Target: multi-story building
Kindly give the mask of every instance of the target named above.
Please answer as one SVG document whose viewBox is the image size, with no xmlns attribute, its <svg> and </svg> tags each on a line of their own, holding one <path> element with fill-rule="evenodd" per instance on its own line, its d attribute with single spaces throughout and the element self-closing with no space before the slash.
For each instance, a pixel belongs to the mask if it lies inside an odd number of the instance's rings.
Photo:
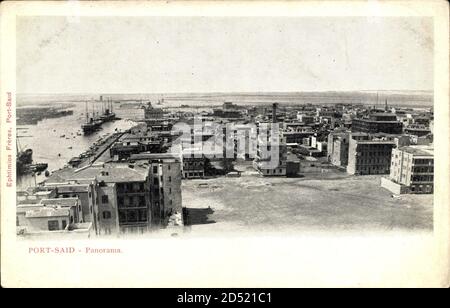
<svg viewBox="0 0 450 308">
<path fill-rule="evenodd" d="M 327 156 L 329 161 L 334 165 L 343 167 L 347 166 L 348 162 L 348 149 L 350 136 L 349 132 L 337 131 L 339 132 L 333 132 L 328 135 L 327 152 Z"/>
<path fill-rule="evenodd" d="M 157 108 L 152 106 L 151 102 L 148 102 L 147 106 L 144 107 L 144 115 L 145 119 L 160 119 L 164 117 L 164 112 L 162 108 Z"/>
<path fill-rule="evenodd" d="M 298 131 L 303 132 L 308 131 L 312 131 L 312 128 L 304 123 L 303 122 L 293 121 L 288 121 L 290 122 L 286 122 L 282 123 L 283 129 L 285 131 Z"/>
<path fill-rule="evenodd" d="M 163 138 L 160 138 L 157 133 L 151 132 L 142 131 L 140 132 L 136 132 L 124 134 L 119 141 L 115 142 L 110 149 L 110 157 L 114 158 L 117 160 L 125 159 L 129 158 L 132 154 L 137 154 L 142 152 L 146 152 L 159 153 L 163 152 Z"/>
<path fill-rule="evenodd" d="M 304 124 L 309 124 L 314 123 L 315 119 L 315 115 L 313 114 L 308 113 L 304 113 L 299 111 L 297 114 L 297 119 Z"/>
<path fill-rule="evenodd" d="M 427 193 L 433 193 L 434 189 L 434 150 L 432 146 L 407 146 L 392 150 L 390 172 L 389 177 L 381 179 L 381 186 L 397 194 L 408 193 L 422 194 Z"/>
<path fill-rule="evenodd" d="M 400 134 L 402 133 L 403 126 L 401 122 L 397 121 L 397 118 L 395 114 L 387 113 L 377 113 L 369 114 L 368 118 L 355 118 L 352 120 L 352 124 L 351 128 L 353 132 L 374 133 Z"/>
<path fill-rule="evenodd" d="M 412 135 L 414 135 L 420 137 L 425 136 L 431 133 L 431 130 L 426 126 L 422 124 L 414 124 L 407 126 L 405 129 L 405 133 Z"/>
<path fill-rule="evenodd" d="M 182 179 L 181 164 L 180 158 L 171 154 L 153 153 L 141 153 L 143 154 L 132 155 L 131 160 L 138 162 L 145 162 L 149 164 L 150 172 L 150 182 L 153 186 L 150 192 L 152 207 L 156 209 L 152 218 L 156 221 L 159 219 L 161 224 L 166 225 L 168 220 L 172 215 L 181 214 L 182 212 L 182 204 L 181 181 Z"/>
<path fill-rule="evenodd" d="M 182 153 L 182 176 L 184 179 L 203 178 L 205 175 L 205 170 L 206 158 L 202 155 L 196 155 L 190 151 L 186 151 L 188 152 Z"/>
<path fill-rule="evenodd" d="M 95 202 L 92 211 L 93 222 L 97 234 L 104 234 L 136 232 L 143 232 L 152 228 L 164 226 L 170 215 L 174 214 L 174 208 L 181 214 L 181 180 L 180 161 L 169 154 L 157 154 L 144 153 L 133 155 L 128 162 L 114 162 L 91 165 L 77 170 L 66 168 L 52 174 L 50 185 L 57 188 L 65 185 L 67 181 L 75 179 L 79 182 L 90 180 L 95 184 Z M 55 183 L 59 180 L 61 184 Z"/>
<path fill-rule="evenodd" d="M 350 137 L 349 143 L 347 173 L 357 175 L 384 174 L 388 174 L 390 170 L 391 156 L 391 151 L 395 146 L 395 142 L 390 140 L 377 139 L 367 140 L 356 140 Z"/>
<path fill-rule="evenodd" d="M 283 136 L 271 136 L 275 133 L 269 124 L 267 133 L 262 134 L 261 127 L 258 127 L 257 134 L 257 142 L 256 157 L 253 162 L 253 166 L 258 172 L 264 176 L 286 176 L 287 149 L 286 140 Z"/>
<path fill-rule="evenodd" d="M 314 135 L 314 133 L 311 128 L 307 129 L 298 131 L 287 131 L 283 132 L 283 136 L 286 141 L 286 143 L 293 143 L 302 144 L 304 138 L 309 138 L 309 137 Z"/>
</svg>

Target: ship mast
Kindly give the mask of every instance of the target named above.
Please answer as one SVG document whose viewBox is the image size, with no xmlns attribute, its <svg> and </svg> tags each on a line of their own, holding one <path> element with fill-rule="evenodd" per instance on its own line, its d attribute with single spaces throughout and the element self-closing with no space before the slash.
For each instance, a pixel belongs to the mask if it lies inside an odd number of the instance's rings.
<svg viewBox="0 0 450 308">
<path fill-rule="evenodd" d="M 85 101 L 86 115 L 86 123 L 90 122 L 89 121 L 88 105 L 88 104 L 87 100 Z"/>
<path fill-rule="evenodd" d="M 17 135 L 16 136 L 16 154 L 20 153 L 19 152 L 20 147 L 19 144 L 19 139 Z"/>
</svg>

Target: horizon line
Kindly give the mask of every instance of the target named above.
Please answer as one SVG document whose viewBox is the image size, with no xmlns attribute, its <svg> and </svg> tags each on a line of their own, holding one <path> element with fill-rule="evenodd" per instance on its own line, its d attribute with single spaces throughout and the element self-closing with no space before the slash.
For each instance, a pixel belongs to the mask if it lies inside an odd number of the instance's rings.
<svg viewBox="0 0 450 308">
<path fill-rule="evenodd" d="M 89 95 L 93 94 L 98 95 L 143 95 L 170 94 L 258 94 L 265 95 L 263 94 L 281 93 L 285 94 L 312 93 L 324 93 L 335 92 L 339 93 L 360 92 L 358 93 L 377 92 L 428 92 L 432 93 L 435 90 L 425 90 L 391 89 L 385 90 L 387 89 L 362 89 L 360 90 L 317 90 L 295 91 L 224 91 L 200 92 L 202 91 L 194 92 L 130 92 L 124 93 L 116 92 L 118 93 L 102 92 L 56 92 L 48 93 L 50 92 L 42 93 L 21 93 L 17 92 L 16 95 Z"/>
</svg>

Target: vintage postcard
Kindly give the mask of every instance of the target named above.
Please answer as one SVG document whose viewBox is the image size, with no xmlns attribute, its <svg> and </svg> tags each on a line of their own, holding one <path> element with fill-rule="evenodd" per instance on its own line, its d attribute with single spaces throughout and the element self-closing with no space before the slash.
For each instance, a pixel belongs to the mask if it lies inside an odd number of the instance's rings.
<svg viewBox="0 0 450 308">
<path fill-rule="evenodd" d="M 136 1 L 7 1 L 1 3 L 1 246 L 2 287 L 449 287 L 449 25 L 447 1 Z M 273 300 L 260 294 L 253 301 Z M 225 301 L 240 301 L 239 297 L 225 297 Z M 178 300 L 189 302 L 186 293 Z"/>
</svg>

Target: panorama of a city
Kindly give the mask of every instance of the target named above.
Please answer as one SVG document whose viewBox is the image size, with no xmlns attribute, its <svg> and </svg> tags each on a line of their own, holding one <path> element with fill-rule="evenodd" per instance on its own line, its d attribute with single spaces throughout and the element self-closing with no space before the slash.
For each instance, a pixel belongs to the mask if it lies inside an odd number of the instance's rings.
<svg viewBox="0 0 450 308">
<path fill-rule="evenodd" d="M 121 95 L 115 94 L 61 95 L 57 96 L 33 95 L 18 97 L 17 116 L 17 233 L 20 238 L 73 238 L 220 235 L 233 234 L 326 231 L 388 232 L 393 231 L 433 231 L 433 93 L 419 92 L 369 91 L 357 92 L 151 94 Z"/>
<path fill-rule="evenodd" d="M 260 235 L 351 234 L 433 233 L 434 150 L 433 141 L 435 92 L 433 17 L 349 16 L 344 17 L 280 16 L 79 16 L 17 16 L 16 29 L 16 91 L 12 96 L 16 132 L 11 147 L 16 146 L 16 224 L 18 239 L 85 239 L 166 237 L 171 238 Z"/>
</svg>

